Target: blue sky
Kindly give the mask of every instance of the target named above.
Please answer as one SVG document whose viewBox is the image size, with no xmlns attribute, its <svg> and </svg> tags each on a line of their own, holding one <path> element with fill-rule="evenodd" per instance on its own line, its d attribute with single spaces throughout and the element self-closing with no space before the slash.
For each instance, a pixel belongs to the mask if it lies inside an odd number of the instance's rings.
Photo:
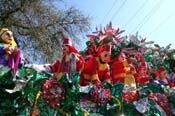
<svg viewBox="0 0 175 116">
<path fill-rule="evenodd" d="M 138 34 L 142 36 L 147 38 L 147 41 L 153 41 L 161 46 L 165 46 L 171 43 L 172 44 L 171 48 L 175 48 L 175 5 L 175 0 L 65 0 L 68 6 L 73 6 L 81 10 L 82 12 L 91 17 L 91 28 L 90 32 L 95 31 L 95 27 L 99 27 L 101 25 L 103 27 L 111 21 L 113 25 L 113 27 L 118 27 L 123 30 L 126 32 L 122 34 L 125 35 L 135 34 L 138 30 Z"/>
</svg>

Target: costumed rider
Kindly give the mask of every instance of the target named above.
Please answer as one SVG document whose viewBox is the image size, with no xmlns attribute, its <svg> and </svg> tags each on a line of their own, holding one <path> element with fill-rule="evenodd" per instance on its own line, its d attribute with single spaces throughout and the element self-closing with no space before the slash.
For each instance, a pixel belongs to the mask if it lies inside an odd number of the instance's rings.
<svg viewBox="0 0 175 116">
<path fill-rule="evenodd" d="M 10 69 L 12 69 L 12 73 L 15 81 L 16 77 L 16 74 L 19 67 L 20 69 L 22 62 L 22 55 L 19 48 L 18 48 L 16 43 L 14 39 L 12 31 L 11 31 L 7 28 L 2 28 L 0 32 L 0 67 L 6 66 L 7 67 Z"/>
<path fill-rule="evenodd" d="M 55 76 L 58 81 L 61 79 L 63 73 L 67 73 L 70 80 L 74 74 L 81 71 L 83 67 L 84 63 L 84 61 L 83 57 L 79 54 L 77 49 L 73 46 L 72 45 L 71 39 L 69 38 L 64 38 L 62 46 L 62 50 L 63 50 L 62 54 L 62 58 L 57 60 L 55 63 L 50 66 L 50 70 L 53 74 L 54 72 L 54 78 Z"/>
<path fill-rule="evenodd" d="M 158 84 L 159 85 L 168 86 L 169 85 L 169 81 L 168 80 L 169 76 L 164 66 L 162 66 L 155 72 L 156 76 L 155 80 L 152 82 Z"/>
<path fill-rule="evenodd" d="M 131 103 L 137 100 L 138 99 L 138 95 L 136 82 L 134 76 L 135 72 L 136 74 L 135 68 L 132 63 L 131 61 L 130 63 L 130 58 L 127 58 L 125 54 L 126 53 L 121 50 L 119 54 L 116 58 L 113 59 L 111 69 L 112 67 L 112 80 L 113 84 L 115 84 L 119 82 L 123 83 L 124 85 L 124 87 L 121 94 L 120 94 L 124 100 Z"/>
<path fill-rule="evenodd" d="M 112 80 L 113 84 L 116 84 L 118 82 L 124 83 L 125 85 L 134 87 L 136 90 L 136 84 L 134 76 L 135 72 L 136 74 L 135 67 L 130 62 L 123 51 L 121 51 L 117 57 L 113 59 L 111 69 L 112 67 Z"/>
<path fill-rule="evenodd" d="M 81 73 L 80 78 L 79 84 L 82 86 L 88 86 L 91 82 L 94 83 L 105 82 L 109 82 L 109 83 L 111 82 L 110 75 L 110 68 L 108 64 L 109 60 L 110 62 L 111 50 L 111 45 L 107 44 L 108 45 L 101 46 L 98 48 L 97 55 L 96 57 L 93 56 L 85 63 L 84 68 Z"/>
<path fill-rule="evenodd" d="M 148 73 L 148 69 L 149 71 L 148 66 L 148 65 L 146 61 L 142 62 L 140 62 L 139 66 L 137 68 L 137 73 L 134 75 L 137 83 L 139 83 L 143 85 L 149 83 L 150 76 L 149 78 Z"/>
</svg>

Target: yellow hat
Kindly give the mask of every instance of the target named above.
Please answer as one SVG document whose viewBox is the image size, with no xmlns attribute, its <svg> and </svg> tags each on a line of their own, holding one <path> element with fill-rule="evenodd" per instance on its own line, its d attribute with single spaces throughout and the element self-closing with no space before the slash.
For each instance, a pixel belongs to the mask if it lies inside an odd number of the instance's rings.
<svg viewBox="0 0 175 116">
<path fill-rule="evenodd" d="M 2 28 L 0 32 L 0 36 L 5 32 L 10 30 L 7 28 Z"/>
<path fill-rule="evenodd" d="M 7 28 L 2 28 L 0 32 L 0 36 L 4 33 L 7 31 L 11 31 Z M 11 45 L 15 47 L 16 45 L 17 47 L 16 41 L 15 43 L 14 37 L 11 42 Z M 0 38 L 1 38 L 2 37 L 0 37 Z"/>
</svg>

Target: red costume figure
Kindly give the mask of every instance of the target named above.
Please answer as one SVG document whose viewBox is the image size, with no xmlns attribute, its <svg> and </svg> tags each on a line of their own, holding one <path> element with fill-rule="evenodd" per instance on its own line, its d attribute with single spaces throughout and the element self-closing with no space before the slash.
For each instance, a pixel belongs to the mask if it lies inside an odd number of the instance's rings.
<svg viewBox="0 0 175 116">
<path fill-rule="evenodd" d="M 134 65 L 133 67 L 126 58 L 125 54 L 122 52 L 120 52 L 120 53 L 117 57 L 113 59 L 112 64 L 112 80 L 113 84 L 117 84 L 115 83 L 120 82 L 124 83 L 129 86 L 134 86 L 135 89 L 136 87 L 136 85 L 134 75 L 136 73 Z"/>
<path fill-rule="evenodd" d="M 57 80 L 60 80 L 61 78 L 63 73 L 67 73 L 69 76 L 70 79 L 71 77 L 72 76 L 77 72 L 81 71 L 81 68 L 82 70 L 84 64 L 84 60 L 82 56 L 80 55 L 76 49 L 76 48 L 73 47 L 72 44 L 71 40 L 69 38 L 65 38 L 63 41 L 63 53 L 62 58 L 57 60 L 51 67 L 51 72 L 55 73 L 55 78 L 56 76 Z"/>
<path fill-rule="evenodd" d="M 85 63 L 83 71 L 82 70 L 80 77 L 80 81 L 79 83 L 81 86 L 85 86 L 89 85 L 90 82 L 97 83 L 101 81 L 106 82 L 111 82 L 110 75 L 110 70 L 109 66 L 107 62 L 109 62 L 110 57 L 111 53 L 111 45 L 106 45 L 98 49 L 97 57 L 92 57 Z"/>
<path fill-rule="evenodd" d="M 160 84 L 163 85 L 168 85 L 169 84 L 168 80 L 168 76 L 169 77 L 167 72 L 165 68 L 163 66 L 159 68 L 156 72 L 156 80 L 159 81 Z"/>
<path fill-rule="evenodd" d="M 137 69 L 137 73 L 135 75 L 136 82 L 141 84 L 145 84 L 149 83 L 149 78 L 147 74 L 148 68 L 148 64 L 145 62 L 141 62 Z"/>
<path fill-rule="evenodd" d="M 125 69 L 124 68 L 129 66 L 127 62 L 125 57 L 127 56 L 123 55 L 125 54 L 121 52 L 117 57 L 113 59 L 112 68 L 112 80 L 113 84 L 117 83 L 118 81 L 124 83 L 125 71 Z"/>
</svg>

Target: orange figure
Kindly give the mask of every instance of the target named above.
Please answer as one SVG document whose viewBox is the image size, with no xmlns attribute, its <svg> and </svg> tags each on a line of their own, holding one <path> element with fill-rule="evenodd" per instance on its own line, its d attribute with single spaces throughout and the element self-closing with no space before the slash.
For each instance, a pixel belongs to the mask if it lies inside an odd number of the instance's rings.
<svg viewBox="0 0 175 116">
<path fill-rule="evenodd" d="M 141 84 L 145 84 L 149 83 L 149 78 L 147 74 L 148 70 L 148 64 L 145 62 L 141 62 L 138 68 L 137 69 L 137 73 L 135 74 L 136 82 Z"/>
<path fill-rule="evenodd" d="M 82 69 L 84 64 L 84 60 L 82 56 L 78 53 L 78 51 L 74 46 L 73 48 L 72 43 L 70 39 L 68 38 L 64 38 L 62 47 L 63 49 L 63 51 L 62 58 L 57 60 L 54 64 L 50 66 L 51 68 L 51 72 L 55 73 L 55 78 L 56 76 L 57 80 L 60 80 L 61 78 L 63 73 L 67 73 L 69 76 L 70 79 L 76 72 L 82 71 L 80 70 Z"/>
<path fill-rule="evenodd" d="M 96 54 L 99 54 L 95 57 L 93 56 L 85 63 L 83 71 L 82 71 L 80 76 L 80 80 L 79 84 L 82 86 L 86 86 L 90 84 L 88 83 L 94 82 L 92 83 L 97 83 L 101 81 L 105 82 L 109 82 L 109 83 L 111 82 L 110 75 L 110 69 L 108 63 L 110 61 L 111 49 L 111 45 L 107 45 L 103 46 L 98 49 L 98 53 Z"/>
<path fill-rule="evenodd" d="M 120 52 L 120 53 L 117 57 L 113 59 L 112 64 L 112 80 L 113 84 L 116 84 L 117 82 L 121 82 L 128 86 L 134 86 L 132 87 L 136 88 L 136 85 L 134 75 L 136 73 L 135 68 L 133 65 L 129 64 L 129 62 L 126 58 L 126 55 L 122 52 Z"/>
</svg>

